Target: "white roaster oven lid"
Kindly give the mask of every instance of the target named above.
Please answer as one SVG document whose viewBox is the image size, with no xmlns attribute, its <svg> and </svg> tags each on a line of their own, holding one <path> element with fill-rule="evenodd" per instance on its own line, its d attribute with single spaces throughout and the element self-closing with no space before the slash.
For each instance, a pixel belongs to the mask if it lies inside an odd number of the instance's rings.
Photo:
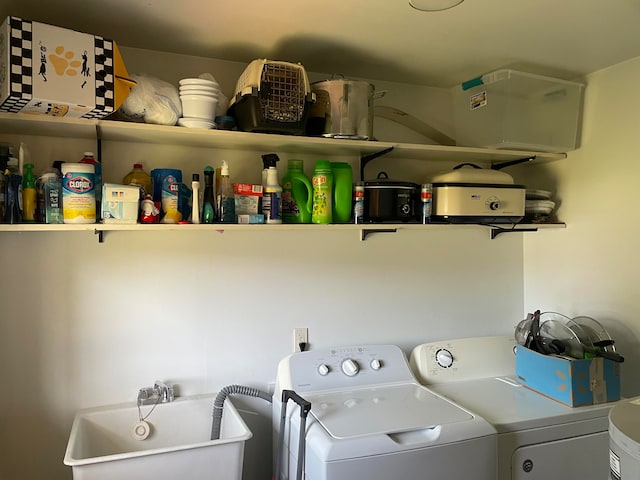
<svg viewBox="0 0 640 480">
<path fill-rule="evenodd" d="M 422 429 L 471 420 L 475 418 L 472 415 L 421 386 L 416 384 L 400 384 L 338 392 L 309 394 L 307 398 L 312 404 L 311 413 L 331 436 L 338 439 Z"/>
</svg>

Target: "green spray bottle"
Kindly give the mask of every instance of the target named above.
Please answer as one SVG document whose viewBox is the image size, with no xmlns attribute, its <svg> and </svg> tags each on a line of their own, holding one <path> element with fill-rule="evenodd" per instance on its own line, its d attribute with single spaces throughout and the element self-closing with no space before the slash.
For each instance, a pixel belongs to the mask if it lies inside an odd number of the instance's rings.
<svg viewBox="0 0 640 480">
<path fill-rule="evenodd" d="M 295 159 L 288 160 L 288 170 L 283 178 L 282 189 L 282 219 L 283 223 L 311 223 L 313 200 L 313 188 L 310 181 L 304 173 L 303 168 L 303 160 Z"/>
</svg>

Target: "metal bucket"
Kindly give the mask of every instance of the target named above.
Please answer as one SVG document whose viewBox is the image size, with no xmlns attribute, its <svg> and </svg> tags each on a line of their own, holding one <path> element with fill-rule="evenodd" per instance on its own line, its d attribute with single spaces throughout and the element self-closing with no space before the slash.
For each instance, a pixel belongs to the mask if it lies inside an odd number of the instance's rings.
<svg viewBox="0 0 640 480">
<path fill-rule="evenodd" d="M 373 99 L 382 97 L 387 92 L 380 92 L 376 95 L 374 85 L 365 82 L 340 79 L 334 79 L 312 83 L 311 90 L 316 94 L 316 102 L 310 109 L 307 130 L 307 134 L 334 138 L 342 138 L 367 140 L 373 137 Z"/>
</svg>

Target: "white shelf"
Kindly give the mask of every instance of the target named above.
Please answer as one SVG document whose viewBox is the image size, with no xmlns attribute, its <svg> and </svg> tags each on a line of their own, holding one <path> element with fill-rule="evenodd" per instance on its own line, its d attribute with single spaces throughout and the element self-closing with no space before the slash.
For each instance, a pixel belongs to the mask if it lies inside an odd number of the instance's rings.
<svg viewBox="0 0 640 480">
<path fill-rule="evenodd" d="M 0 132 L 10 134 L 84 138 L 91 139 L 100 138 L 105 141 L 130 142 L 190 146 L 225 149 L 239 149 L 263 152 L 268 151 L 333 155 L 353 155 L 362 156 L 376 153 L 393 146 L 393 151 L 385 155 L 385 158 L 421 159 L 431 161 L 460 161 L 497 163 L 535 156 L 538 163 L 566 158 L 566 154 L 464 147 L 337 139 L 218 130 L 193 129 L 176 126 L 166 126 L 105 120 L 72 119 L 39 115 L 0 113 Z"/>
<path fill-rule="evenodd" d="M 191 231 L 224 233 L 226 231 L 260 232 L 291 231 L 323 232 L 332 231 L 357 231 L 361 240 L 365 240 L 370 234 L 381 233 L 391 233 L 403 230 L 426 231 L 432 231 L 438 229 L 452 229 L 489 228 L 491 232 L 491 238 L 495 238 L 498 234 L 510 231 L 516 232 L 531 231 L 536 231 L 540 229 L 563 228 L 567 226 L 563 223 L 508 224 L 500 225 L 454 224 L 385 224 L 333 224 L 327 225 L 305 224 L 253 224 L 247 225 L 231 224 L 108 224 L 94 223 L 96 224 L 0 224 L 0 232 L 59 232 L 82 231 L 92 232 L 99 235 L 100 242 L 105 232 L 127 232 L 135 231 L 158 232 L 179 231 L 186 232 Z"/>
<path fill-rule="evenodd" d="M 567 158 L 565 153 L 554 153 L 416 144 L 338 139 L 216 130 L 192 129 L 175 126 L 164 126 L 120 121 L 75 119 L 23 114 L 0 113 L 0 133 L 18 135 L 30 135 L 73 138 L 98 139 L 103 141 L 144 143 L 162 145 L 176 145 L 223 149 L 238 149 L 261 152 L 272 151 L 287 153 L 303 153 L 329 155 L 350 155 L 363 157 L 394 147 L 384 158 L 400 158 L 436 161 L 480 162 L 493 164 L 535 157 L 535 163 L 552 161 Z M 511 229 L 512 225 L 488 226 L 469 224 L 400 224 L 270 225 L 237 225 L 145 224 L 129 225 L 107 224 L 58 225 L 28 224 L 0 225 L 0 232 L 19 232 L 90 231 L 98 234 L 101 242 L 105 232 L 130 231 L 205 231 L 219 232 L 230 231 L 284 231 L 288 230 L 319 231 L 353 230 L 358 232 L 362 240 L 372 233 L 393 232 L 400 230 L 423 230 L 461 228 L 490 228 L 492 238 Z M 565 228 L 563 223 L 548 224 L 519 224 L 512 227 L 516 231 L 533 231 L 545 228 Z"/>
</svg>

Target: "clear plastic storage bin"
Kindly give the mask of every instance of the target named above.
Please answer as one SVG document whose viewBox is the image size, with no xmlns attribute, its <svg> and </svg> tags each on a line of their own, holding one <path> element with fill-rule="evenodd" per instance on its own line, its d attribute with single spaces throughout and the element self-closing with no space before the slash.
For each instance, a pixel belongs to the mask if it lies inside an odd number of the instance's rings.
<svg viewBox="0 0 640 480">
<path fill-rule="evenodd" d="M 580 117 L 584 84 L 510 70 L 504 69 L 486 74 L 455 87 L 454 96 L 454 110 L 456 137 L 457 144 L 462 146 L 483 147 L 550 152 L 564 152 L 576 149 L 578 125 Z"/>
</svg>

